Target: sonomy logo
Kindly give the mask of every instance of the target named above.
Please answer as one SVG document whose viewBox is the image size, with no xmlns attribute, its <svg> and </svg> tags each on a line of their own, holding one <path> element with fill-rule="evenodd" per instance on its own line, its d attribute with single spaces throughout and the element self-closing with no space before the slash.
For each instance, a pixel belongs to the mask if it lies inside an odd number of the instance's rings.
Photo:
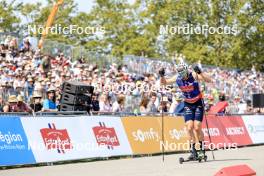
<svg viewBox="0 0 264 176">
<path fill-rule="evenodd" d="M 174 129 L 170 130 L 169 133 L 171 137 L 171 139 L 177 139 L 178 140 L 183 137 L 187 137 L 187 129 L 185 128 L 180 130 Z"/>
<path fill-rule="evenodd" d="M 114 146 L 120 146 L 120 144 L 116 133 L 114 128 L 110 128 L 106 127 L 105 123 L 103 122 L 99 122 L 99 126 L 96 126 L 92 128 L 98 144 L 99 146 L 106 145 L 108 149 L 114 149 Z"/>
<path fill-rule="evenodd" d="M 154 131 L 153 128 L 150 128 L 148 131 L 144 131 L 140 129 L 136 130 L 138 131 L 133 131 L 132 134 L 134 138 L 135 141 L 139 141 L 144 142 L 147 140 L 154 140 L 159 141 L 159 137 L 158 132 Z"/>
<path fill-rule="evenodd" d="M 252 133 L 264 132 L 264 126 L 260 125 L 254 125 L 250 124 L 249 123 L 248 128 L 251 134 Z"/>
<path fill-rule="evenodd" d="M 56 129 L 55 125 L 53 122 L 52 124 L 48 123 L 48 127 L 50 128 L 46 128 L 40 129 L 41 134 L 45 145 L 48 150 L 57 149 L 58 153 L 60 153 L 64 154 L 66 149 L 67 150 L 68 150 L 73 148 L 71 142 L 71 140 L 66 129 L 62 129 L 60 130 Z"/>
</svg>

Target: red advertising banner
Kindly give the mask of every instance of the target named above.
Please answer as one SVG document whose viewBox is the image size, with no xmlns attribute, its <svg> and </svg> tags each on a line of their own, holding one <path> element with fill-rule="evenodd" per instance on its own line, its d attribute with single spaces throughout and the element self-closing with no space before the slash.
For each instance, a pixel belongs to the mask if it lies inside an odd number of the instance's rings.
<svg viewBox="0 0 264 176">
<path fill-rule="evenodd" d="M 206 117 L 207 119 L 209 130 L 207 130 L 206 126 L 206 122 L 204 118 L 202 126 L 205 138 L 205 141 L 208 141 L 207 144 L 208 146 L 209 142 L 208 131 L 209 131 L 211 137 L 211 141 L 214 145 L 215 148 L 223 148 L 221 147 L 227 148 L 246 145 L 252 144 L 252 141 L 250 137 L 243 121 L 241 117 L 239 116 L 223 116 L 207 115 Z"/>
</svg>

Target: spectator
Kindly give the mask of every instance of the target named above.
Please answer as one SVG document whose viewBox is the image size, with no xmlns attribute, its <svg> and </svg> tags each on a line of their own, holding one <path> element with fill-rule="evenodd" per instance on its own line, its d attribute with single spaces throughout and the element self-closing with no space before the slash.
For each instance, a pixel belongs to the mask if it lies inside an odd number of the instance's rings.
<svg viewBox="0 0 264 176">
<path fill-rule="evenodd" d="M 168 97 L 164 96 L 166 97 L 163 97 L 163 101 L 162 99 L 159 107 L 158 110 L 160 113 L 164 112 L 162 113 L 167 113 L 169 111 L 170 105 L 168 101 Z"/>
<path fill-rule="evenodd" d="M 3 112 L 3 100 L 1 94 L 0 97 L 0 112 Z"/>
<path fill-rule="evenodd" d="M 111 97 L 107 96 L 107 94 L 102 94 L 102 95 L 99 102 L 100 112 L 112 112 L 112 108 L 110 102 L 110 98 Z"/>
<path fill-rule="evenodd" d="M 118 99 L 113 103 L 113 112 L 123 112 L 124 110 L 125 96 L 124 95 L 120 95 L 116 98 Z"/>
<path fill-rule="evenodd" d="M 47 97 L 44 101 L 43 104 L 43 111 L 48 112 L 52 112 L 57 111 L 56 98 L 55 92 L 55 88 L 51 87 L 50 87 L 47 92 Z"/>
<path fill-rule="evenodd" d="M 98 98 L 99 95 L 96 93 L 92 95 L 91 106 L 92 104 L 92 111 L 99 111 L 100 109 Z"/>
<path fill-rule="evenodd" d="M 34 92 L 33 94 L 32 101 L 30 105 L 31 109 L 35 112 L 39 112 L 42 111 L 43 106 L 41 102 L 42 95 L 38 92 Z"/>
<path fill-rule="evenodd" d="M 149 111 L 147 111 L 147 106 L 149 102 L 149 99 L 145 96 L 143 96 L 141 101 L 140 104 L 140 109 L 139 109 L 141 114 L 145 114 Z"/>
<path fill-rule="evenodd" d="M 8 104 L 6 104 L 3 108 L 3 112 L 17 112 L 19 111 L 17 105 L 17 99 L 16 95 L 13 95 L 9 96 L 8 100 Z"/>
<path fill-rule="evenodd" d="M 24 102 L 24 98 L 20 95 L 18 96 L 17 97 L 17 107 L 18 111 L 16 112 L 26 112 L 31 113 L 32 111 L 32 109 Z"/>
<path fill-rule="evenodd" d="M 33 94 L 34 90 L 34 86 L 35 88 L 33 79 L 30 75 L 30 78 L 29 76 L 25 87 L 26 93 L 27 98 L 30 99 Z"/>
<path fill-rule="evenodd" d="M 41 65 L 41 69 L 45 74 L 45 75 L 49 74 L 47 73 L 50 72 L 51 68 L 51 62 L 50 57 L 46 55 L 45 57 L 44 55 Z"/>
<path fill-rule="evenodd" d="M 158 112 L 158 108 L 157 103 L 158 105 L 157 100 L 157 94 L 156 93 L 152 93 L 150 102 L 149 103 L 147 107 L 147 112 L 152 113 L 157 113 Z"/>
</svg>

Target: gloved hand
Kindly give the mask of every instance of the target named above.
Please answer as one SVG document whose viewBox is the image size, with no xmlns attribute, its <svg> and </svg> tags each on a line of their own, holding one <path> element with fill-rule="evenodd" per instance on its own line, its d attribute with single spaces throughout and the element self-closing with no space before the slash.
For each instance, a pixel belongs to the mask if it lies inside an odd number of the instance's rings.
<svg viewBox="0 0 264 176">
<path fill-rule="evenodd" d="M 193 69 L 194 69 L 194 70 L 197 74 L 201 74 L 202 72 L 202 71 L 200 67 L 196 65 Z"/>
<path fill-rule="evenodd" d="M 165 69 L 163 68 L 162 67 L 159 71 L 159 73 L 160 77 L 164 77 L 165 75 Z"/>
</svg>

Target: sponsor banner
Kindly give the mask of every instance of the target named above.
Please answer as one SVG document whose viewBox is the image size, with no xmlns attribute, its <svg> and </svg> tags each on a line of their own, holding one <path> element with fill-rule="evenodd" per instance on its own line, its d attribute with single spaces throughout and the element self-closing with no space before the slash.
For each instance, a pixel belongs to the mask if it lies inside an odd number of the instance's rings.
<svg viewBox="0 0 264 176">
<path fill-rule="evenodd" d="M 168 152 L 174 151 L 181 150 L 185 149 L 187 144 L 187 131 L 185 127 L 183 117 L 164 117 L 164 141 L 162 141 L 162 117 L 149 117 L 143 116 L 145 117 L 128 117 L 122 118 L 123 125 L 126 131 L 128 139 L 130 143 L 132 150 L 134 154 L 145 154 L 158 153 L 162 152 L 162 147 L 164 147 L 165 151 Z"/>
<path fill-rule="evenodd" d="M 218 148 L 225 147 L 229 147 L 227 148 L 233 147 L 252 144 L 252 142 L 242 119 L 240 116 L 219 116 L 209 115 L 205 118 L 207 118 L 209 128 L 209 132 L 211 137 L 212 142 L 214 145 L 214 147 L 220 147 Z M 205 120 L 204 120 L 202 125 L 202 129 L 204 133 L 205 138 L 205 142 L 206 140 L 208 145 L 209 143 L 208 131 L 206 127 Z"/>
<path fill-rule="evenodd" d="M 262 115 L 249 115 L 245 116 L 242 116 L 242 118 L 249 134 L 254 144 L 264 143 L 264 116 Z"/>
<path fill-rule="evenodd" d="M 157 153 L 162 152 L 160 145 L 160 140 L 162 139 L 161 128 L 161 122 L 158 117 L 149 117 L 146 116 L 142 117 L 126 117 L 122 118 L 122 122 L 126 132 L 128 140 L 129 140 L 131 148 L 133 152 L 133 154 L 146 154 Z"/>
<path fill-rule="evenodd" d="M 21 123 L 20 118 L 16 117 L 1 117 L 0 120 L 0 157 L 0 165 L 3 166 L 11 165 L 30 164 L 36 164 L 35 159 L 32 152 L 29 147 L 27 138 Z"/>
<path fill-rule="evenodd" d="M 86 117 L 85 119 L 81 119 L 86 126 L 88 130 L 89 134 L 89 140 L 93 141 L 99 148 L 100 146 L 100 152 L 97 152 L 96 155 L 98 157 L 111 156 L 128 155 L 132 155 L 132 151 L 128 140 L 122 123 L 120 117 L 106 116 L 96 116 L 92 117 Z"/>
<path fill-rule="evenodd" d="M 169 152 L 176 151 L 188 150 L 189 148 L 188 140 L 187 135 L 187 129 L 185 126 L 184 118 L 182 117 L 165 117 L 164 120 L 164 145 L 165 151 Z M 160 117 L 159 120 L 162 120 Z"/>
<path fill-rule="evenodd" d="M 48 117 L 28 118 L 24 117 L 21 120 L 27 136 L 29 141 L 30 146 L 34 154 L 37 163 L 58 161 L 75 159 L 88 158 L 94 156 L 91 150 L 96 150 L 96 148 L 92 148 L 92 146 L 96 146 L 96 143 L 89 143 L 89 136 L 85 124 L 81 121 L 79 117 L 62 117 L 58 118 Z"/>
<path fill-rule="evenodd" d="M 119 117 L 89 117 L 82 116 L 78 117 L 63 117 L 57 118 L 49 117 L 27 118 L 21 118 L 22 123 L 29 141 L 31 147 L 37 162 L 50 162 L 68 160 L 108 156 L 127 155 L 131 155 L 131 150 Z"/>
</svg>

